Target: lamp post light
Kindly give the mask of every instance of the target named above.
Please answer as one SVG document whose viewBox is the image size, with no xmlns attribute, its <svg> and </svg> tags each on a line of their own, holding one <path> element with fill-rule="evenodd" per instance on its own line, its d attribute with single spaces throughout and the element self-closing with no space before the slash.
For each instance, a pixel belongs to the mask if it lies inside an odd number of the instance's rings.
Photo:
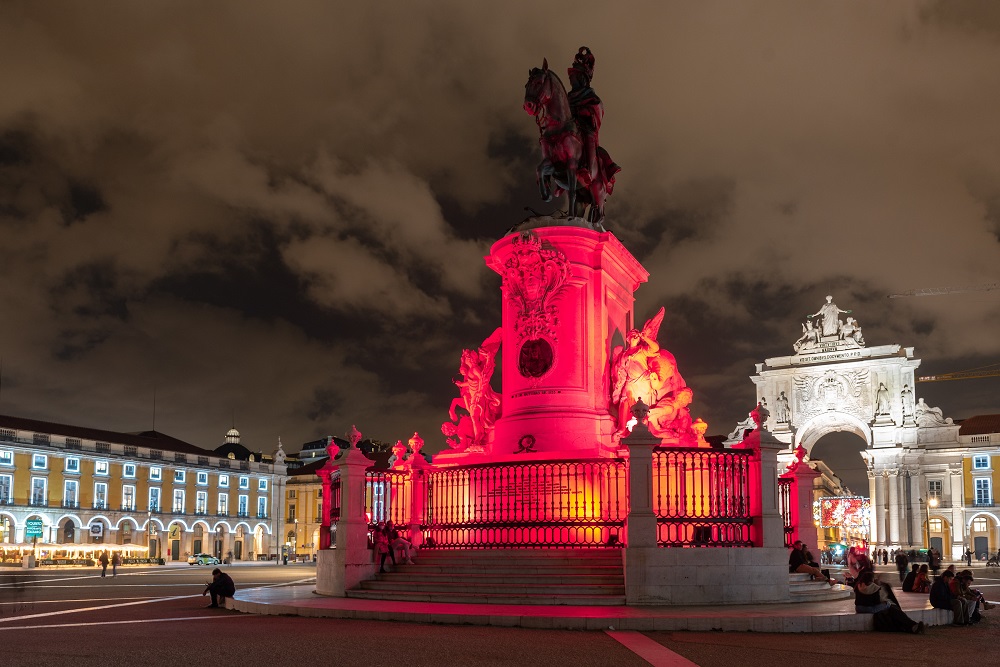
<svg viewBox="0 0 1000 667">
<path fill-rule="evenodd" d="M 930 553 L 931 545 L 931 534 L 930 519 L 929 515 L 931 510 L 937 507 L 938 503 L 938 499 L 935 497 L 930 497 L 927 502 L 927 537 L 928 553 Z"/>
</svg>

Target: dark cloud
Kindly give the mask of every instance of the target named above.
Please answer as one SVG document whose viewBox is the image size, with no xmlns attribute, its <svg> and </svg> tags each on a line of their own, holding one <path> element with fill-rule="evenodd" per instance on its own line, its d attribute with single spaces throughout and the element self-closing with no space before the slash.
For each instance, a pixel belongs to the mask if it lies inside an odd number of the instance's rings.
<svg viewBox="0 0 1000 667">
<path fill-rule="evenodd" d="M 890 301 L 885 295 L 919 287 L 975 285 L 1000 280 L 1000 124 L 1000 23 L 991 4 L 967 2 L 736 2 L 530 3 L 407 2 L 392 6 L 315 2 L 275 4 L 153 2 L 7 2 L 0 23 L 0 242 L 0 313 L 15 326 L 0 327 L 4 372 L 3 412 L 125 430 L 148 428 L 155 385 L 158 429 L 209 447 L 221 441 L 234 413 L 250 447 L 271 449 L 280 435 L 288 447 L 357 425 L 366 435 L 392 441 L 419 430 L 435 450 L 462 348 L 476 346 L 499 324 L 499 278 L 481 262 L 492 243 L 533 209 L 553 211 L 536 192 L 537 130 L 521 108 L 526 71 L 545 59 L 562 70 L 582 43 L 597 54 L 595 86 L 607 106 L 601 141 L 623 169 L 608 207 L 608 226 L 652 273 L 637 294 L 637 320 L 667 306 L 661 337 L 696 393 L 694 409 L 717 433 L 728 432 L 750 407 L 754 362 L 789 353 L 803 320 L 831 293 L 861 321 L 869 344 L 906 344 L 942 373 L 1000 356 L 1000 301 L 995 291 Z M 996 410 L 996 380 L 974 380 L 947 390 L 922 384 L 917 391 L 955 417 Z"/>
</svg>

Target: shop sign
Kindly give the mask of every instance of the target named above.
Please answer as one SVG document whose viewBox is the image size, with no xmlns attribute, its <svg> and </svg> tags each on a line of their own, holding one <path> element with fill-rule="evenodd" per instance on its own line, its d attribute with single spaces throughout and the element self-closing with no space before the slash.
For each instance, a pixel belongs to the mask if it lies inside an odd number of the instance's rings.
<svg viewBox="0 0 1000 667">
<path fill-rule="evenodd" d="M 25 523 L 25 538 L 41 538 L 43 535 L 43 521 L 40 519 L 28 519 Z"/>
<path fill-rule="evenodd" d="M 89 530 L 89 534 L 93 537 L 99 537 L 103 536 L 104 532 L 104 528 L 103 523 L 98 522 L 90 525 Z"/>
</svg>

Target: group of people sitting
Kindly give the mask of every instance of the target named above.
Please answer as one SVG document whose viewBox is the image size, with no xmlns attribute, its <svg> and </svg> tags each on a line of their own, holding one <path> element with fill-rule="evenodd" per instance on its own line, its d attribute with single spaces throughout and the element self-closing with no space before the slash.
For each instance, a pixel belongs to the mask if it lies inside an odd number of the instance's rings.
<svg viewBox="0 0 1000 667">
<path fill-rule="evenodd" d="M 394 568 L 397 564 L 396 559 L 397 552 L 404 559 L 405 564 L 414 564 L 413 557 L 416 550 L 412 543 L 401 535 L 391 520 L 384 523 L 380 523 L 372 529 L 372 548 L 378 560 L 380 573 L 385 573 L 385 563 L 388 557 L 390 559 Z"/>
<path fill-rule="evenodd" d="M 953 625 L 963 626 L 978 623 L 981 619 L 980 610 L 990 610 L 994 605 L 988 602 L 980 591 L 971 587 L 974 578 L 971 570 L 963 570 L 956 573 L 955 566 L 951 565 L 936 579 L 929 589 L 929 598 L 931 605 L 935 608 L 953 611 Z"/>
<path fill-rule="evenodd" d="M 981 620 L 980 610 L 990 610 L 994 605 L 988 602 L 980 591 L 970 586 L 974 579 L 971 570 L 956 572 L 953 564 L 932 581 L 928 564 L 913 564 L 911 570 L 902 581 L 902 592 L 928 594 L 931 607 L 953 611 L 953 624 L 962 626 L 977 623 Z M 853 586 L 855 594 L 855 609 L 857 613 L 874 614 L 874 630 L 916 633 L 925 632 L 924 623 L 911 620 L 901 608 L 890 584 L 881 581 L 865 549 L 851 549 L 847 558 L 849 569 L 844 582 Z M 829 571 L 820 570 L 801 541 L 795 541 L 789 557 L 789 572 L 809 573 L 815 579 L 835 583 L 829 576 Z"/>
</svg>

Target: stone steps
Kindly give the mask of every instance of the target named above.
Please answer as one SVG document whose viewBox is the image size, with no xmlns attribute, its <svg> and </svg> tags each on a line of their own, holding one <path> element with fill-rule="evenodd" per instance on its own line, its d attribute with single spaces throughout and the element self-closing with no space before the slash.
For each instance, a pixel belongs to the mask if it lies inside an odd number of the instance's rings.
<svg viewBox="0 0 1000 667">
<path fill-rule="evenodd" d="M 400 601 L 490 604 L 615 606 L 625 603 L 624 576 L 620 549 L 568 550 L 509 549 L 493 550 L 427 550 L 417 553 L 414 564 L 402 564 L 365 582 L 345 594 L 351 598 Z"/>
<path fill-rule="evenodd" d="M 836 584 L 832 586 L 825 582 L 812 580 L 808 574 L 792 573 L 789 576 L 789 585 L 790 601 L 795 602 L 815 602 L 829 600 L 840 600 L 853 597 L 853 590 L 841 584 Z"/>
</svg>

